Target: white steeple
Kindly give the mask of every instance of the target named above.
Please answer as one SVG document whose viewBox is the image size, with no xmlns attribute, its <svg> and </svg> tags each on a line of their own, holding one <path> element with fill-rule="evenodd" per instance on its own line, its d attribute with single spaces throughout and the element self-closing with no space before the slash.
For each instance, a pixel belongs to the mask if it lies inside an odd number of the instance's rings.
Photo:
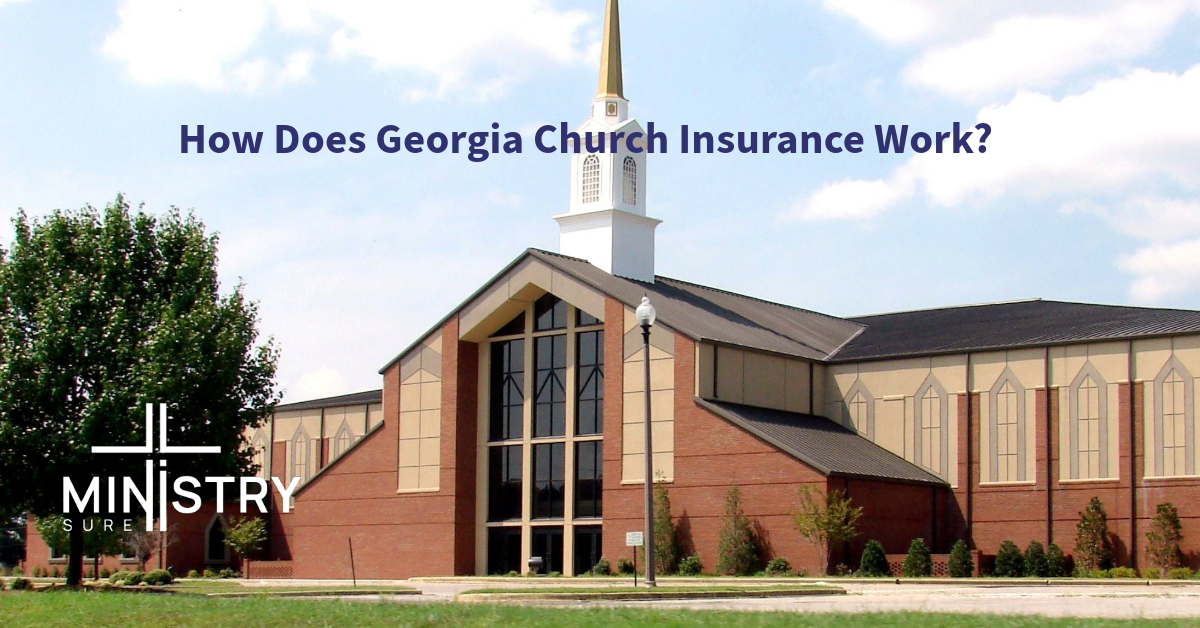
<svg viewBox="0 0 1200 628">
<path fill-rule="evenodd" d="M 642 152 L 632 152 L 622 139 L 616 152 L 586 153 L 586 147 L 572 154 L 571 198 L 569 212 L 555 217 L 560 226 L 560 253 L 584 259 L 611 274 L 652 283 L 655 277 L 654 255 L 656 227 L 661 221 L 646 216 L 646 151 L 645 131 L 637 121 L 629 118 L 628 107 L 623 91 L 618 0 L 608 0 L 604 30 L 598 94 L 593 100 L 591 117 L 576 129 L 582 139 L 596 133 L 641 133 L 643 139 L 636 143 Z"/>
</svg>

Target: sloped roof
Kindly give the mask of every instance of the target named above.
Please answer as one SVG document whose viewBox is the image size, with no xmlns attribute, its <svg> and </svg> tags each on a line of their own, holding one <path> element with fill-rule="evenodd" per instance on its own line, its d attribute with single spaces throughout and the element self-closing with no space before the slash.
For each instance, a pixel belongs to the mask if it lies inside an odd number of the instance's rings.
<svg viewBox="0 0 1200 628">
<path fill-rule="evenodd" d="M 858 324 L 811 311 L 770 302 L 660 276 L 653 284 L 612 275 L 580 259 L 530 248 L 529 254 L 632 307 L 636 306 L 644 295 L 648 295 L 655 306 L 661 323 L 695 339 L 735 345 L 814 360 L 823 360 L 862 329 Z"/>
<path fill-rule="evenodd" d="M 382 389 L 375 390 L 292 403 L 277 406 L 275 412 L 313 409 L 342 406 L 376 404 L 382 403 Z"/>
<path fill-rule="evenodd" d="M 1050 345 L 1055 344 L 1162 336 L 1200 332 L 1200 311 L 1102 305 L 1042 300 L 1026 301 L 935 309 L 856 317 L 849 320 L 864 326 L 864 330 L 831 357 L 833 361 L 839 362 Z"/>
<path fill-rule="evenodd" d="M 858 434 L 824 417 L 695 398 L 697 404 L 828 476 L 879 480 L 945 486 L 947 481 L 877 445 Z"/>
</svg>

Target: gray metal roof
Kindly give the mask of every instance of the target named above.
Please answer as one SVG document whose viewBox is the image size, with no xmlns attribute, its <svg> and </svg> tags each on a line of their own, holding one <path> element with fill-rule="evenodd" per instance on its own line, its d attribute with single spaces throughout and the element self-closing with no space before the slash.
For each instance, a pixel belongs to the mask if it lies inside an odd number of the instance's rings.
<svg viewBox="0 0 1200 628">
<path fill-rule="evenodd" d="M 374 390 L 337 396 L 292 403 L 275 407 L 276 412 L 314 409 L 343 406 L 377 404 L 382 403 L 382 389 Z"/>
<path fill-rule="evenodd" d="M 809 311 L 659 276 L 653 284 L 612 275 L 583 260 L 530 248 L 529 254 L 630 306 L 636 306 L 646 294 L 654 304 L 661 323 L 695 339 L 729 344 L 813 360 L 822 360 L 861 331 L 861 326 L 852 322 Z"/>
<path fill-rule="evenodd" d="M 845 362 L 911 356 L 1052 345 L 1094 341 L 1157 337 L 1200 332 L 1200 312 L 1196 311 L 1104 305 L 1040 300 L 955 307 L 857 317 L 850 319 L 866 328 L 831 357 L 834 362 Z"/>
<path fill-rule="evenodd" d="M 869 479 L 946 486 L 946 481 L 918 466 L 909 462 L 835 422 L 823 417 L 707 400 L 696 398 L 696 404 L 763 440 L 827 476 Z"/>
</svg>

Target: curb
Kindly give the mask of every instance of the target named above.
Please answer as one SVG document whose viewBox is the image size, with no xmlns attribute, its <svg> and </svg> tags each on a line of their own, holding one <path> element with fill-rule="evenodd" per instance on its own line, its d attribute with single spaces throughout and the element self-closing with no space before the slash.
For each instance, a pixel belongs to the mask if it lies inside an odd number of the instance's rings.
<svg viewBox="0 0 1200 628">
<path fill-rule="evenodd" d="M 231 599 L 260 598 L 286 598 L 290 597 L 301 598 L 344 597 L 377 596 L 393 596 L 422 595 L 421 591 L 415 589 L 411 590 L 381 590 L 362 589 L 358 590 L 332 591 L 286 591 L 274 593 L 268 591 L 195 594 L 210 598 Z M 179 592 L 187 596 L 186 592 Z"/>
<path fill-rule="evenodd" d="M 454 601 L 468 603 L 504 602 L 567 601 L 624 601 L 657 600 L 722 599 L 796 597 L 840 595 L 848 594 L 844 589 L 831 588 L 825 590 L 803 589 L 792 589 L 753 591 L 672 591 L 667 590 L 638 592 L 624 592 L 614 593 L 601 591 L 582 593 L 514 593 L 462 594 L 456 595 Z"/>
</svg>

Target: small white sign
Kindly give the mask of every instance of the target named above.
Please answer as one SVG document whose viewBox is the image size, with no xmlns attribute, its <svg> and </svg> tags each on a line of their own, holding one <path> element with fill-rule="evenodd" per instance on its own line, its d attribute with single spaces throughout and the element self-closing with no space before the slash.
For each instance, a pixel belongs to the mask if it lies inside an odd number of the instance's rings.
<svg viewBox="0 0 1200 628">
<path fill-rule="evenodd" d="M 644 537 L 643 532 L 639 531 L 634 532 L 626 532 L 626 547 L 640 547 L 644 546 Z"/>
</svg>

